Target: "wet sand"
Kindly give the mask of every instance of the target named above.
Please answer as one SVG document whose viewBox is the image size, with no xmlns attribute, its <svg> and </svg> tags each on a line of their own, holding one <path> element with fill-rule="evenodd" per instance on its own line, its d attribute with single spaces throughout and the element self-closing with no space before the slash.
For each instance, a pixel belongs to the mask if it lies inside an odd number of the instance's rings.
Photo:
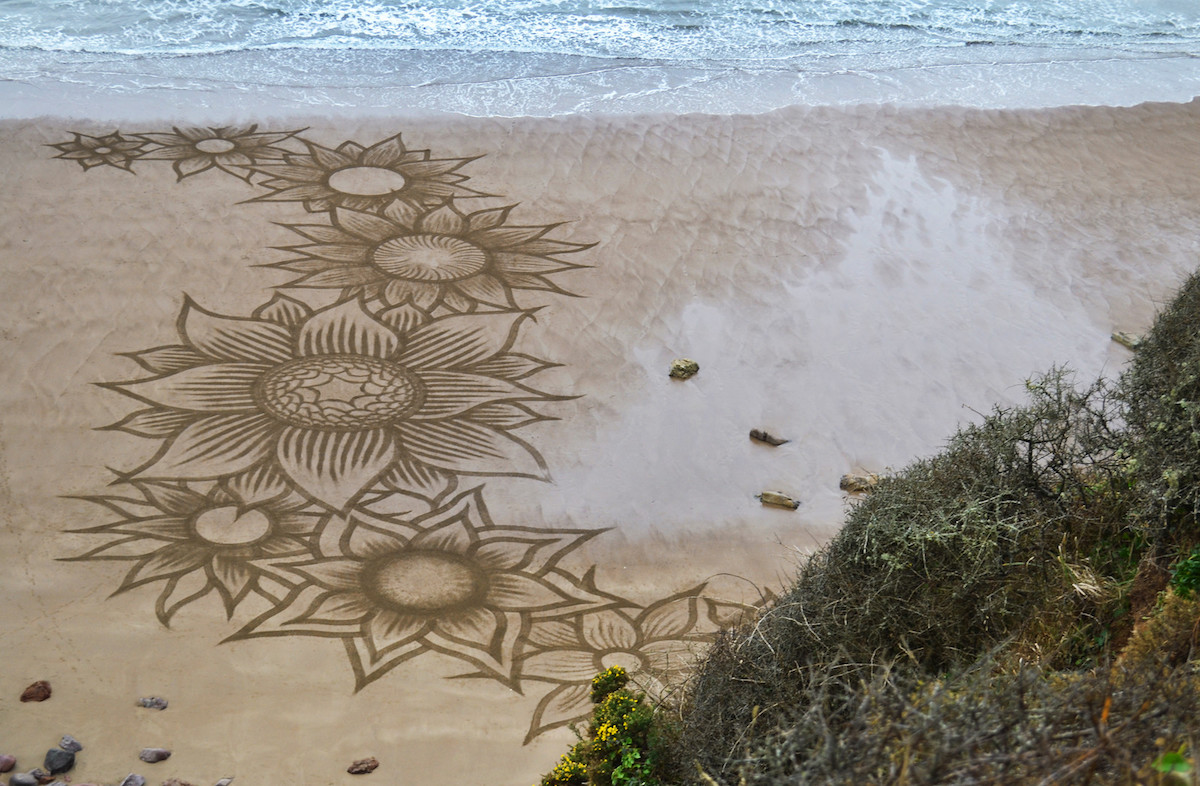
<svg viewBox="0 0 1200 786">
<path fill-rule="evenodd" d="M 1037 110 L 793 108 L 764 115 L 385 120 L 256 117 L 258 134 L 307 130 L 263 145 L 302 155 L 301 138 L 330 151 L 352 139 L 366 148 L 400 133 L 412 161 L 480 158 L 456 166 L 403 168 L 416 216 L 453 185 L 497 196 L 457 195 L 458 218 L 416 220 L 370 200 L 322 204 L 317 191 L 281 193 L 302 176 L 262 149 L 249 183 L 194 156 L 181 180 L 162 151 L 173 121 L 116 126 L 53 118 L 5 121 L 0 131 L 2 292 L 0 593 L 0 740 L 27 770 L 66 732 L 86 744 L 73 778 L 115 783 L 129 771 L 202 783 L 233 775 L 242 783 L 348 784 L 351 760 L 376 755 L 384 782 L 530 784 L 567 747 L 585 665 L 649 657 L 673 667 L 721 621 L 784 585 L 800 560 L 838 527 L 846 501 L 837 481 L 847 471 L 883 471 L 935 450 L 957 425 L 998 403 L 1020 401 L 1024 378 L 1064 363 L 1084 378 L 1118 373 L 1130 354 L 1108 335 L 1140 331 L 1194 263 L 1200 218 L 1200 103 Z M 457 317 L 485 289 L 436 284 L 438 303 L 417 317 L 352 276 L 321 287 L 277 290 L 305 305 L 259 312 L 277 288 L 306 274 L 366 266 L 395 273 L 414 261 L 412 245 L 383 240 L 386 228 L 350 214 L 373 214 L 397 235 L 439 235 L 443 264 L 483 264 L 464 243 L 504 257 L 500 302 Z M 385 401 L 347 426 L 331 426 L 335 405 L 416 387 L 424 398 Z M 59 158 L 114 132 L 143 145 L 126 158 Z M 553 229 L 503 237 L 461 217 L 516 203 L 500 224 Z M 797 512 L 761 507 L 754 494 L 778 490 L 802 500 Z M 420 483 L 390 476 L 402 458 L 439 469 Z M 55 685 L 49 702 L 18 704 L 20 690 L 38 678 Z M 701 373 L 682 383 L 666 376 L 673 358 L 697 359 Z M 196 423 L 226 417 L 218 437 L 184 444 Z M 516 380 L 512 355 L 558 365 Z M 173 749 L 168 762 L 145 766 L 135 757 L 147 745 Z M 755 427 L 792 440 L 775 449 L 746 438 Z M 161 714 L 133 706 L 145 694 L 171 700 Z M 521 425 L 512 402 L 553 419 Z M 176 355 L 127 355 L 167 345 L 191 348 Z M 338 306 L 340 287 L 366 286 Z M 418 332 L 431 320 L 449 340 Z M 391 290 L 425 299 L 430 287 Z"/>
</svg>

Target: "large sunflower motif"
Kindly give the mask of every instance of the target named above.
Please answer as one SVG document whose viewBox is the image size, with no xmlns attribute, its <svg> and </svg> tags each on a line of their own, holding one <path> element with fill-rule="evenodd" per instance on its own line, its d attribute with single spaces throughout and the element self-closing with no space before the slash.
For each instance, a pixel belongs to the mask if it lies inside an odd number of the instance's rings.
<svg viewBox="0 0 1200 786">
<path fill-rule="evenodd" d="M 167 626 L 178 609 L 216 590 L 229 616 L 253 592 L 274 603 L 295 581 L 279 584 L 254 564 L 252 560 L 311 555 L 310 537 L 324 511 L 314 511 L 309 501 L 289 490 L 282 478 L 264 469 L 224 479 L 204 494 L 182 483 L 134 481 L 141 498 L 110 495 L 81 497 L 117 513 L 120 518 L 114 522 L 70 532 L 110 535 L 116 538 L 68 561 L 122 560 L 135 562 L 114 595 L 153 583 L 163 583 L 155 608 L 159 620 Z"/>
<path fill-rule="evenodd" d="M 265 465 L 278 469 L 303 495 L 333 510 L 346 510 L 374 483 L 389 489 L 424 491 L 427 484 L 447 475 L 509 476 L 547 479 L 545 463 L 532 447 L 507 432 L 538 417 L 520 402 L 554 399 L 514 381 L 545 365 L 509 351 L 525 313 L 513 312 L 429 319 L 408 305 L 372 315 L 359 300 L 341 302 L 316 311 L 290 298 L 278 296 L 246 320 L 205 311 L 187 298 L 177 324 L 182 343 L 133 354 L 133 359 L 160 376 L 104 385 L 150 405 L 109 427 L 142 436 L 166 438 L 157 455 L 128 476 L 139 479 L 196 480 L 221 478 Z"/>
<path fill-rule="evenodd" d="M 534 621 L 603 607 L 616 601 L 593 587 L 590 574 L 577 578 L 557 566 L 563 556 L 604 530 L 543 529 L 492 524 L 477 488 L 462 493 L 443 507 L 409 522 L 370 516 L 357 509 L 344 516 L 332 515 L 318 535 L 322 556 L 314 559 L 271 561 L 270 569 L 289 573 L 301 583 L 278 606 L 246 625 L 228 640 L 299 635 L 343 639 L 360 689 L 402 663 L 426 652 L 439 652 L 464 661 L 514 689 L 520 689 L 515 665 L 522 642 Z"/>
<path fill-rule="evenodd" d="M 146 144 L 144 140 L 127 138 L 116 132 L 100 136 L 91 136 L 75 132 L 71 141 L 49 145 L 61 152 L 53 158 L 75 160 L 85 171 L 98 166 L 106 165 L 132 172 L 131 162 L 140 157 Z"/>
<path fill-rule="evenodd" d="M 592 677 L 612 666 L 623 666 L 640 688 L 658 699 L 665 685 L 686 674 L 702 648 L 713 640 L 717 630 L 734 622 L 748 611 L 748 607 L 702 596 L 704 584 L 650 604 L 635 615 L 627 610 L 615 608 L 592 611 L 569 618 L 542 621 L 532 626 L 527 639 L 527 651 L 518 658 L 518 668 L 523 678 L 557 685 L 541 699 L 533 715 L 525 743 L 547 731 L 584 720 L 591 712 L 590 691 Z"/>
<path fill-rule="evenodd" d="M 303 256 L 273 265 L 304 275 L 286 284 L 292 287 L 341 289 L 346 296 L 361 295 L 395 305 L 410 302 L 427 311 L 441 305 L 453 312 L 471 312 L 480 306 L 504 309 L 516 308 L 513 289 L 541 290 L 570 295 L 548 280 L 547 274 L 584 267 L 555 257 L 588 249 L 592 244 L 577 244 L 544 237 L 559 224 L 524 226 L 507 225 L 513 205 L 464 214 L 451 202 L 431 210 L 417 210 L 404 201 L 392 202 L 380 216 L 342 208 L 332 211 L 333 225 L 288 225 L 312 243 L 286 248 Z"/>
<path fill-rule="evenodd" d="M 135 137 L 155 145 L 141 157 L 146 160 L 171 160 L 179 180 L 215 168 L 249 182 L 252 175 L 251 166 L 281 159 L 290 152 L 278 144 L 292 137 L 300 131 L 261 133 L 257 131 L 257 124 L 246 127 L 173 127 L 173 133 L 139 133 Z"/>
<path fill-rule="evenodd" d="M 327 211 L 335 207 L 377 211 L 396 199 L 415 207 L 437 204 L 453 197 L 488 196 L 460 184 L 469 178 L 456 171 L 476 158 L 433 159 L 429 150 L 408 150 L 398 134 L 367 148 L 349 140 L 333 150 L 304 139 L 308 155 L 287 155 L 284 163 L 257 165 L 254 170 L 268 176 L 261 184 L 272 192 L 247 201 L 301 201 L 309 212 Z"/>
</svg>

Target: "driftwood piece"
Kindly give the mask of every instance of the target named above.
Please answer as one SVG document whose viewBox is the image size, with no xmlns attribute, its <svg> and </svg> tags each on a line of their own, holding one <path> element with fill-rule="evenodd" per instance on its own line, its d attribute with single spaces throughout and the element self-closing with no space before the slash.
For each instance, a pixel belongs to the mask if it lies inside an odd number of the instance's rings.
<svg viewBox="0 0 1200 786">
<path fill-rule="evenodd" d="M 753 429 L 748 433 L 751 439 L 774 446 L 778 446 L 790 442 L 790 440 L 777 437 L 765 431 L 757 429 Z"/>
</svg>

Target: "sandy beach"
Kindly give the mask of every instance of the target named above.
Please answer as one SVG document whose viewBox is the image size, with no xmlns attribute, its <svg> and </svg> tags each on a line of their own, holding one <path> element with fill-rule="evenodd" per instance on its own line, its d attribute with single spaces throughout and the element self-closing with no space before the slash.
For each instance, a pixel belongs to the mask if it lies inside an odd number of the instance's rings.
<svg viewBox="0 0 1200 786">
<path fill-rule="evenodd" d="M 1200 103 L 1043 109 L 792 107 L 758 115 L 580 115 L 558 118 L 252 116 L 118 123 L 49 116 L 1 121 L 0 298 L 0 556 L 0 745 L 27 770 L 66 732 L 85 742 L 73 780 L 111 783 L 134 771 L 153 781 L 343 784 L 350 761 L 375 755 L 382 765 L 366 782 L 515 785 L 533 783 L 574 738 L 566 725 L 586 712 L 586 669 L 631 660 L 647 686 L 656 667 L 679 668 L 714 630 L 783 586 L 799 562 L 838 527 L 848 497 L 837 487 L 844 472 L 883 472 L 936 450 L 957 425 L 1023 396 L 1025 378 L 1064 364 L 1085 380 L 1119 373 L 1130 353 L 1109 334 L 1140 331 L 1195 263 L 1200 226 Z M 50 701 L 20 704 L 20 691 L 39 678 L 55 687 Z M 801 501 L 796 512 L 760 505 L 758 493 L 778 490 Z M 375 172 L 333 178 L 335 171 L 390 167 L 403 175 L 386 190 Z M 699 375 L 682 382 L 666 374 L 680 356 L 698 361 Z M 166 763 L 141 764 L 137 751 L 156 745 L 175 752 Z M 753 428 L 791 440 L 775 448 L 748 439 Z M 134 706 L 150 694 L 170 699 L 163 713 Z"/>
</svg>

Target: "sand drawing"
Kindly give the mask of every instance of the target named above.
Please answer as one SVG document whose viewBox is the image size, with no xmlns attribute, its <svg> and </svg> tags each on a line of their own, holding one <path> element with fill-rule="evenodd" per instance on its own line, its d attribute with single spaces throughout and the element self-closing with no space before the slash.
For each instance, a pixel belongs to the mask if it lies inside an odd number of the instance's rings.
<svg viewBox="0 0 1200 786">
<path fill-rule="evenodd" d="M 85 171 L 98 166 L 109 166 L 132 172 L 131 163 L 143 154 L 146 142 L 140 139 L 125 137 L 115 132 L 101 136 L 91 136 L 75 132 L 71 141 L 50 145 L 61 152 L 55 158 L 77 161 Z"/>
<path fill-rule="evenodd" d="M 244 202 L 297 202 L 323 221 L 283 224 L 308 242 L 281 249 L 289 258 L 266 266 L 298 274 L 248 315 L 222 314 L 183 296 L 175 343 L 124 353 L 146 373 L 100 386 L 138 403 L 132 413 L 100 429 L 120 431 L 155 443 L 141 466 L 116 471 L 115 493 L 77 495 L 117 518 L 69 531 L 105 537 L 105 542 L 67 561 L 120 561 L 129 564 L 114 594 L 154 585 L 157 619 L 166 626 L 182 608 L 213 594 L 240 626 L 226 641 L 286 636 L 341 639 L 360 690 L 409 660 L 428 654 L 461 661 L 464 678 L 490 679 L 516 692 L 543 689 L 525 741 L 587 716 L 589 678 L 617 662 L 649 691 L 660 691 L 715 633 L 745 609 L 707 596 L 703 584 L 643 606 L 596 586 L 595 568 L 579 568 L 579 549 L 604 530 L 521 526 L 491 519 L 478 478 L 550 480 L 549 468 L 536 448 L 513 432 L 554 418 L 542 410 L 573 397 L 532 388 L 529 380 L 555 363 L 513 350 L 519 335 L 536 317 L 519 300 L 518 290 L 570 295 L 549 277 L 587 266 L 560 259 L 594 247 L 550 237 L 562 224 L 516 223 L 512 204 L 465 210 L 460 201 L 491 196 L 467 187 L 459 169 L 479 157 L 434 158 L 430 150 L 408 150 L 398 134 L 368 147 L 349 140 L 332 149 L 300 137 L 301 131 L 262 132 L 252 125 L 75 137 L 51 147 L 86 170 L 107 165 L 132 172 L 134 162 L 170 162 L 178 181 L 210 171 L 228 174 L 266 191 Z M 311 289 L 336 290 L 336 303 L 317 307 L 303 300 Z"/>
</svg>

